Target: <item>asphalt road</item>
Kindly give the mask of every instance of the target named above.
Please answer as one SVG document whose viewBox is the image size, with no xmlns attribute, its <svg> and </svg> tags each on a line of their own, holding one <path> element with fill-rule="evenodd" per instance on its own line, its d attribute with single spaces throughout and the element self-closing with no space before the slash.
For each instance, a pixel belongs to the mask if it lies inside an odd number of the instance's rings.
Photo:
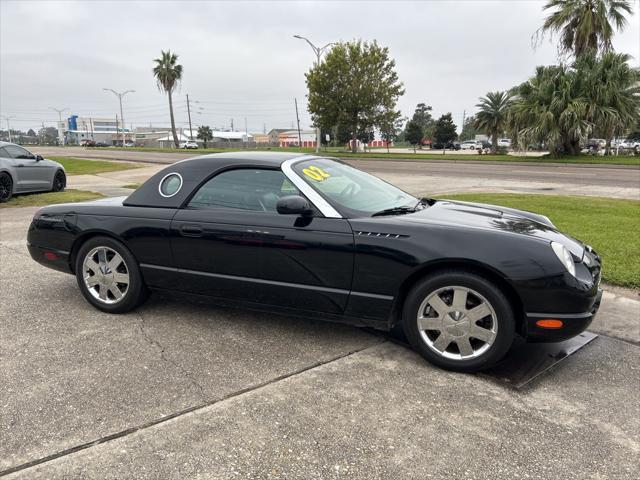
<svg viewBox="0 0 640 480">
<path fill-rule="evenodd" d="M 449 373 L 432 367 L 411 351 L 360 329 L 312 320 L 223 308 L 154 296 L 141 309 L 122 316 L 98 312 L 84 301 L 72 276 L 46 269 L 30 259 L 25 248 L 26 231 L 35 207 L 0 209 L 0 475 L 11 479 L 236 478 L 275 479 L 395 479 L 458 478 L 635 479 L 640 458 L 639 335 L 637 324 L 640 306 L 637 297 L 606 297 L 594 330 L 604 334 L 520 392 L 480 376 Z"/>
<path fill-rule="evenodd" d="M 390 161 L 377 159 L 360 160 L 348 159 L 348 163 L 373 173 L 413 177 L 448 177 L 463 182 L 467 181 L 490 180 L 496 183 L 515 182 L 539 184 L 550 183 L 552 188 L 556 184 L 567 184 L 579 187 L 605 187 L 611 189 L 622 189 L 640 191 L 640 168 L 615 166 L 603 167 L 590 165 L 584 166 L 553 164 L 482 162 L 461 161 L 397 160 Z M 197 155 L 197 151 L 174 153 L 146 152 L 73 147 L 62 148 L 58 147 L 34 147 L 32 151 L 48 155 L 76 156 L 80 157 L 136 161 L 166 164 Z"/>
</svg>

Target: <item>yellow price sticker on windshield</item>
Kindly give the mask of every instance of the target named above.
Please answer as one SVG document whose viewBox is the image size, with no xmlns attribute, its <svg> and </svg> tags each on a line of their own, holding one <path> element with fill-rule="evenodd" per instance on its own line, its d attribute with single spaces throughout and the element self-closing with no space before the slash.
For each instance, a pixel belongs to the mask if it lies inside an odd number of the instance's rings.
<svg viewBox="0 0 640 480">
<path fill-rule="evenodd" d="M 322 181 L 331 176 L 330 174 L 325 171 L 321 168 L 316 166 L 310 166 L 310 167 L 303 169 L 303 173 L 308 177 L 314 180 L 318 181 Z"/>
</svg>

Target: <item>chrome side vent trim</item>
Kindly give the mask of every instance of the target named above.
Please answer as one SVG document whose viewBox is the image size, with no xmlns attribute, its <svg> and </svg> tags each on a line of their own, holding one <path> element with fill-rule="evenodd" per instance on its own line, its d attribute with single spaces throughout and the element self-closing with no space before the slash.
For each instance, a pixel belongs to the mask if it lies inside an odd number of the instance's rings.
<svg viewBox="0 0 640 480">
<path fill-rule="evenodd" d="M 353 232 L 358 236 L 368 237 L 387 238 L 395 239 L 402 238 L 407 238 L 408 236 L 409 235 L 404 235 L 392 233 L 373 232 L 361 231 L 355 231 L 357 232 Z"/>
</svg>

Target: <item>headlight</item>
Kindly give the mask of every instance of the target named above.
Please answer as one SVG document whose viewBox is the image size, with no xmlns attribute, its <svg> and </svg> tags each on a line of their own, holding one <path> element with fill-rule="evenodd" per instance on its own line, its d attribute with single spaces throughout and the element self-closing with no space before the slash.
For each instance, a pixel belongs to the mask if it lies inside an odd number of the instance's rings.
<svg viewBox="0 0 640 480">
<path fill-rule="evenodd" d="M 564 265 L 571 275 L 575 277 L 575 264 L 573 258 L 571 254 L 565 246 L 559 243 L 555 242 L 551 242 L 551 246 L 554 252 L 563 265 Z"/>
</svg>

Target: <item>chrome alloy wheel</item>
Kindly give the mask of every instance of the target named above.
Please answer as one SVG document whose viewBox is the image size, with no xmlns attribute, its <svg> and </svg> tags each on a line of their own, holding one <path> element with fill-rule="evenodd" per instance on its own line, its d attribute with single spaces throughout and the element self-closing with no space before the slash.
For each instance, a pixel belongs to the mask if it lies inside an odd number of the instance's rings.
<svg viewBox="0 0 640 480">
<path fill-rule="evenodd" d="M 418 309 L 417 320 L 418 329 L 422 339 L 429 348 L 442 357 L 454 360 L 464 360 L 479 357 L 489 349 L 496 339 L 498 327 L 496 314 L 490 303 L 479 293 L 469 288 L 460 286 L 449 286 L 438 289 L 427 296 Z"/>
<path fill-rule="evenodd" d="M 114 304 L 120 302 L 128 292 L 130 281 L 129 270 L 122 256 L 112 249 L 105 246 L 100 246 L 91 250 L 85 257 L 83 264 L 83 277 L 86 288 L 94 298 L 105 304 Z"/>
</svg>

